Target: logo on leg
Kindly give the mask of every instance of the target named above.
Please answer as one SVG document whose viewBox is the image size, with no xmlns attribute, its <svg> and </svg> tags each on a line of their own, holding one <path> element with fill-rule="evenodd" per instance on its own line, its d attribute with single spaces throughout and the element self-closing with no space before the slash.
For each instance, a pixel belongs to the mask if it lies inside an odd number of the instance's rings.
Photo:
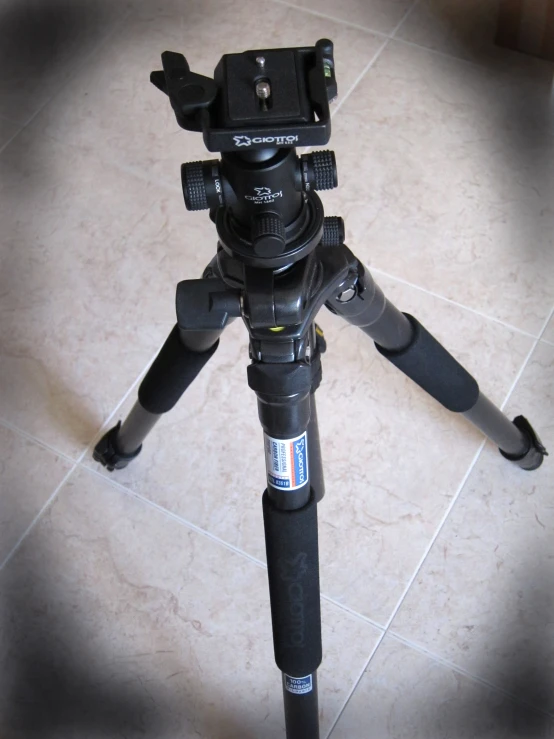
<svg viewBox="0 0 554 739">
<path fill-rule="evenodd" d="M 285 687 L 288 692 L 298 695 L 306 694 L 312 691 L 313 687 L 312 678 L 311 674 L 305 677 L 292 677 L 288 675 L 285 675 Z"/>
</svg>

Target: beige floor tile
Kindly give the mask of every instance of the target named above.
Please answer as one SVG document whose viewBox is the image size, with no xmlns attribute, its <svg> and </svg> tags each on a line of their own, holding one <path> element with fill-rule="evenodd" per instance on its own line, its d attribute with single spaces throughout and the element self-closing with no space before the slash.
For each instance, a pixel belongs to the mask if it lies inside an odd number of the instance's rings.
<svg viewBox="0 0 554 739">
<path fill-rule="evenodd" d="M 177 2 L 145 3 L 139 13 L 102 50 L 87 67 L 58 97 L 55 105 L 46 109 L 33 125 L 53 137 L 93 151 L 102 158 L 120 163 L 143 177 L 152 177 L 176 187 L 180 186 L 179 168 L 182 161 L 207 158 L 201 134 L 184 131 L 178 127 L 168 99 L 149 82 L 150 71 L 161 68 L 160 54 L 167 49 L 185 53 L 193 71 L 211 76 L 222 54 L 256 48 L 261 44 L 273 48 L 282 46 L 313 45 L 319 37 L 329 37 L 334 41 L 341 92 L 345 93 L 381 45 L 382 39 L 371 34 L 267 0 L 233 0 L 225 2 L 214 0 L 194 0 L 185 4 Z M 265 34 L 260 31 L 261 27 L 269 31 Z"/>
<path fill-rule="evenodd" d="M 0 463 L 0 566 L 43 506 L 71 467 L 70 463 L 5 427 L 0 425 L 0 448 L 2 452 Z"/>
<path fill-rule="evenodd" d="M 184 238 L 182 195 L 155 188 L 71 146 L 23 133 L 3 152 L 1 160 L 3 177 L 0 183 L 0 214 L 3 240 L 0 256 L 0 376 L 0 416 L 69 455 L 78 456 L 158 348 L 174 319 L 174 293 L 177 280 L 198 275 L 201 258 L 206 265 L 213 251 L 204 258 L 198 246 L 208 225 L 189 217 L 187 224 L 187 245 Z"/>
<path fill-rule="evenodd" d="M 391 33 L 400 22 L 412 5 L 412 0 L 346 0 L 341 3 L 336 3 L 331 0 L 293 0 L 292 4 L 322 13 L 341 20 L 383 33 Z"/>
<path fill-rule="evenodd" d="M 105 37 L 124 16 L 131 4 L 126 0 L 65 0 L 59 2 L 41 2 L 37 0 L 6 0 L 2 3 L 0 33 L 0 113 L 15 122 L 24 124 L 56 94 Z"/>
<path fill-rule="evenodd" d="M 323 591 L 382 624 L 389 617 L 482 439 L 464 420 L 444 410 L 377 354 L 370 340 L 324 310 L 320 319 L 327 332 L 329 351 L 323 358 L 324 380 L 318 395 L 319 418 L 326 469 L 327 496 L 319 508 Z M 178 406 L 162 419 L 147 441 L 140 457 L 128 469 L 114 473 L 117 481 L 262 560 L 264 556 L 260 495 L 265 479 L 255 396 L 246 383 L 247 349 L 246 331 L 238 321 L 226 332 L 218 352 Z M 530 338 L 424 293 L 384 278 L 380 282 L 394 303 L 418 316 L 480 379 L 481 385 L 494 401 L 501 403 L 533 343 Z M 123 417 L 134 401 L 133 396 L 123 409 Z"/>
<path fill-rule="evenodd" d="M 525 736 L 531 739 L 545 739 L 552 736 L 553 724 L 549 718 L 439 663 L 387 636 L 379 647 L 366 672 L 331 736 L 332 739 L 442 739 L 449 737 L 457 739 L 514 739 Z"/>
<path fill-rule="evenodd" d="M 554 549 L 551 533 L 554 522 L 552 457 L 547 457 L 542 467 L 534 472 L 524 472 L 508 464 L 499 465 L 493 451 L 486 449 L 472 472 L 459 499 L 392 625 L 393 630 L 506 690 L 521 692 L 534 704 L 553 710 L 554 662 L 552 610 L 554 606 Z M 514 415 L 521 410 L 530 419 L 547 448 L 554 449 L 554 347 L 539 343 L 509 403 L 508 412 Z"/>
<path fill-rule="evenodd" d="M 477 63 L 485 65 L 509 67 L 514 71 L 518 67 L 534 67 L 545 66 L 543 61 L 496 45 L 495 40 L 498 26 L 499 6 L 497 0 L 419 0 L 414 9 L 397 33 L 398 38 Z M 545 6 L 537 3 L 537 13 L 540 14 Z"/>
<path fill-rule="evenodd" d="M 438 51 L 474 61 L 489 62 L 506 58 L 511 53 L 494 45 L 498 19 L 498 3 L 493 0 L 420 0 L 398 32 L 397 37 Z"/>
<path fill-rule="evenodd" d="M 71 478 L 52 506 L 0 576 L 3 595 L 0 640 L 0 718 L 3 736 L 61 736 L 68 739 L 98 736 L 184 737 L 270 739 L 284 736 L 279 672 L 273 661 L 266 570 L 198 534 L 84 471 Z M 376 642 L 378 633 L 372 627 L 332 605 L 323 604 L 324 660 L 320 678 L 321 731 L 327 732 Z"/>
<path fill-rule="evenodd" d="M 549 113 L 551 76 L 549 65 L 507 71 L 486 69 L 393 41 L 335 116 L 332 143 L 336 150 L 339 172 L 339 189 L 328 194 L 326 211 L 346 217 L 348 243 L 353 250 L 376 267 L 537 335 L 550 309 L 554 290 L 554 251 L 552 247 L 554 180 L 554 140 Z"/>
</svg>

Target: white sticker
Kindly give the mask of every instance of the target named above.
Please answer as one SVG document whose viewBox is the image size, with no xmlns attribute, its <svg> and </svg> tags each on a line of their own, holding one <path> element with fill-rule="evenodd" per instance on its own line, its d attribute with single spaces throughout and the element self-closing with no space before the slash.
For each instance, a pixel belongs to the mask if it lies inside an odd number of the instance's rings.
<svg viewBox="0 0 554 739">
<path fill-rule="evenodd" d="M 312 676 L 310 675 L 298 678 L 289 676 L 285 674 L 285 687 L 288 692 L 299 695 L 311 692 L 313 687 L 312 682 Z"/>
<path fill-rule="evenodd" d="M 293 491 L 305 485 L 309 478 L 307 444 L 307 431 L 293 439 L 285 440 L 273 438 L 264 433 L 267 475 L 269 484 L 277 488 Z"/>
</svg>

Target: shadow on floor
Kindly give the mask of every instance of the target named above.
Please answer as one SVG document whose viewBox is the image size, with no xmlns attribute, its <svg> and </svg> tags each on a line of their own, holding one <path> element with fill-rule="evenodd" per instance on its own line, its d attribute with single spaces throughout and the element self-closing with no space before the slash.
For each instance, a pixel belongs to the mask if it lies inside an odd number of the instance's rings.
<svg viewBox="0 0 554 739">
<path fill-rule="evenodd" d="M 209 713 L 203 713 L 194 697 L 194 677 L 186 677 L 187 665 L 182 663 L 181 682 L 193 687 L 191 695 L 172 689 L 172 680 L 153 676 L 164 649 L 135 655 L 133 639 L 128 635 L 123 618 L 116 624 L 108 623 L 107 628 L 113 630 L 113 654 L 93 647 L 104 627 L 102 620 L 113 621 L 113 604 L 102 605 L 88 577 L 86 583 L 79 583 L 57 566 L 62 557 L 52 558 L 47 546 L 42 546 L 40 530 L 35 529 L 32 536 L 0 575 L 0 665 L 0 733 L 4 739 L 81 739 L 101 736 L 152 739 L 175 739 L 179 737 L 208 737 L 212 739 L 259 739 L 251 726 L 252 717 L 240 715 L 240 710 L 219 715 L 229 703 L 205 684 L 201 689 L 210 693 Z M 136 651 L 148 649 L 148 640 L 141 640 Z M 92 598 L 95 607 L 92 613 L 86 609 Z M 28 549 L 40 550 L 27 557 Z M 41 561 L 40 570 L 31 564 Z M 214 726 L 226 728 L 214 732 Z"/>
</svg>

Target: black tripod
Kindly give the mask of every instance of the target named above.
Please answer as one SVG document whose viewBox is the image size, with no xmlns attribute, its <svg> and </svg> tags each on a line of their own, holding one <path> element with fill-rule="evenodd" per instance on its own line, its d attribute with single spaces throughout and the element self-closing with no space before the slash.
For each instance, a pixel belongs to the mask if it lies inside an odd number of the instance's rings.
<svg viewBox="0 0 554 739">
<path fill-rule="evenodd" d="M 223 152 L 221 159 L 182 165 L 182 178 L 186 205 L 189 210 L 209 209 L 219 236 L 218 250 L 201 279 L 179 282 L 177 289 L 177 323 L 140 386 L 138 401 L 125 421 L 109 431 L 96 446 L 93 457 L 111 470 L 123 468 L 139 454 L 144 439 L 163 413 L 171 409 L 217 349 L 220 335 L 233 318 L 242 317 L 249 332 L 251 361 L 247 381 L 257 395 L 259 416 L 264 434 L 268 486 L 262 497 L 275 656 L 282 673 L 287 739 L 315 739 L 319 737 L 316 671 L 322 659 L 316 503 L 325 495 L 314 394 L 321 380 L 321 356 L 326 344 L 314 320 L 322 305 L 357 326 L 375 342 L 377 350 L 451 411 L 463 414 L 499 447 L 502 455 L 525 470 L 537 469 L 547 452 L 523 415 L 511 421 L 480 392 L 476 381 L 412 316 L 402 313 L 389 303 L 362 264 L 344 244 L 344 230 L 341 218 L 325 218 L 317 190 L 337 187 L 335 155 L 326 150 L 296 157 L 295 145 L 326 144 L 330 136 L 329 99 L 336 95 L 332 42 L 323 39 L 311 48 L 253 51 L 223 56 L 215 71 L 214 80 L 191 73 L 184 56 L 166 51 L 162 56 L 164 72 L 152 72 L 151 81 L 168 95 L 181 127 L 202 132 L 208 150 Z"/>
</svg>

